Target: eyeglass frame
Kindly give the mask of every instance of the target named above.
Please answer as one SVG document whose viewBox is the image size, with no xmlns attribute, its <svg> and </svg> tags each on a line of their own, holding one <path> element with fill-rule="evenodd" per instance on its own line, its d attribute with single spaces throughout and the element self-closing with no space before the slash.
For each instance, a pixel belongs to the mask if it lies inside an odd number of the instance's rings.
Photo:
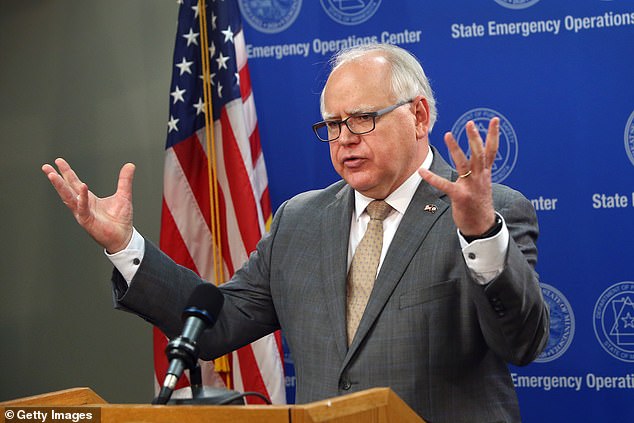
<svg viewBox="0 0 634 423">
<path fill-rule="evenodd" d="M 329 143 L 335 141 L 340 138 L 342 131 L 342 124 L 344 124 L 352 134 L 359 135 L 363 135 L 371 132 L 376 129 L 376 118 L 380 117 L 406 104 L 410 103 L 415 99 L 410 99 L 408 100 L 402 101 L 379 110 L 371 112 L 365 112 L 353 114 L 342 120 L 335 120 L 333 119 L 320 121 L 312 125 L 312 128 L 319 141 Z M 360 116 L 372 117 L 373 124 L 371 129 L 361 132 L 355 132 L 348 124 L 348 120 L 352 118 L 362 117 Z M 319 136 L 318 131 L 321 127 L 325 127 L 329 124 L 336 124 L 338 125 L 339 133 L 334 139 L 324 139 Z"/>
</svg>

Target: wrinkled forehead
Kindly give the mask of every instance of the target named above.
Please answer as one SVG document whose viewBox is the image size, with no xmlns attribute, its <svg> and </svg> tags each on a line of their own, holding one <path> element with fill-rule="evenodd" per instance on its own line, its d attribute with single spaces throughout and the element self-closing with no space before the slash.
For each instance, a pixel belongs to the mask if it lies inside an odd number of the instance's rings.
<svg viewBox="0 0 634 423">
<path fill-rule="evenodd" d="M 391 69 L 388 62 L 381 56 L 375 55 L 371 56 L 367 55 L 356 59 L 343 62 L 333 69 L 326 83 L 323 93 L 324 117 L 332 115 L 339 115 L 342 111 L 349 114 L 372 110 L 393 100 L 391 80 Z"/>
</svg>

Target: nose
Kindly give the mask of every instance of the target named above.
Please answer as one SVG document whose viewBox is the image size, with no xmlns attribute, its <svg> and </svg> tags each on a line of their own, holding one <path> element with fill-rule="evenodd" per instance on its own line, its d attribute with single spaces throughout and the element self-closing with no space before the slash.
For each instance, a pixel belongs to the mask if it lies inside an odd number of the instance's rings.
<svg viewBox="0 0 634 423">
<path fill-rule="evenodd" d="M 360 139 L 360 136 L 355 134 L 351 132 L 346 123 L 341 125 L 339 138 L 336 141 L 343 145 L 346 145 L 358 143 Z"/>
</svg>

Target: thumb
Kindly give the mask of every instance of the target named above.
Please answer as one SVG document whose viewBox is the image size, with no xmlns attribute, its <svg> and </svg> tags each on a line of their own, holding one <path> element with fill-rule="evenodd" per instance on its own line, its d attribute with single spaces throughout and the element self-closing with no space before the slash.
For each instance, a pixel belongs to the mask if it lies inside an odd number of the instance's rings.
<svg viewBox="0 0 634 423">
<path fill-rule="evenodd" d="M 444 192 L 451 197 L 453 190 L 453 183 L 450 181 L 424 168 L 419 168 L 418 171 L 419 175 L 430 185 L 439 190 Z"/>
<path fill-rule="evenodd" d="M 132 202 L 132 194 L 133 182 L 135 170 L 135 165 L 132 163 L 126 163 L 120 170 L 118 182 L 117 187 L 117 194 L 122 196 Z"/>
</svg>

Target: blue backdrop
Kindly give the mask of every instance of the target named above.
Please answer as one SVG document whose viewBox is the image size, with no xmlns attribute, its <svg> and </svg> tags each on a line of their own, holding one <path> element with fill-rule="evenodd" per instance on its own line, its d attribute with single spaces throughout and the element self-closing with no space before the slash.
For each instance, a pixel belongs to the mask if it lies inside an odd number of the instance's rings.
<svg viewBox="0 0 634 423">
<path fill-rule="evenodd" d="M 338 179 L 330 164 L 328 146 L 315 140 L 310 125 L 319 119 L 319 94 L 328 72 L 327 60 L 336 49 L 368 40 L 398 44 L 414 53 L 422 61 L 438 100 L 439 118 L 430 140 L 448 158 L 441 136 L 452 129 L 464 146 L 463 125 L 470 118 L 484 129 L 493 115 L 502 117 L 501 147 L 494 169 L 494 179 L 522 191 L 536 205 L 541 231 L 538 268 L 552 316 L 551 341 L 537 362 L 523 368 L 511 368 L 525 422 L 590 421 L 626 421 L 634 419 L 634 275 L 634 218 L 634 1 L 581 0 L 575 1 L 529 0 L 455 0 L 446 2 L 417 0 L 240 0 L 263 148 L 267 165 L 274 208 L 296 193 L 325 186 Z M 288 364 L 289 399 L 294 399 L 292 361 Z"/>
</svg>

